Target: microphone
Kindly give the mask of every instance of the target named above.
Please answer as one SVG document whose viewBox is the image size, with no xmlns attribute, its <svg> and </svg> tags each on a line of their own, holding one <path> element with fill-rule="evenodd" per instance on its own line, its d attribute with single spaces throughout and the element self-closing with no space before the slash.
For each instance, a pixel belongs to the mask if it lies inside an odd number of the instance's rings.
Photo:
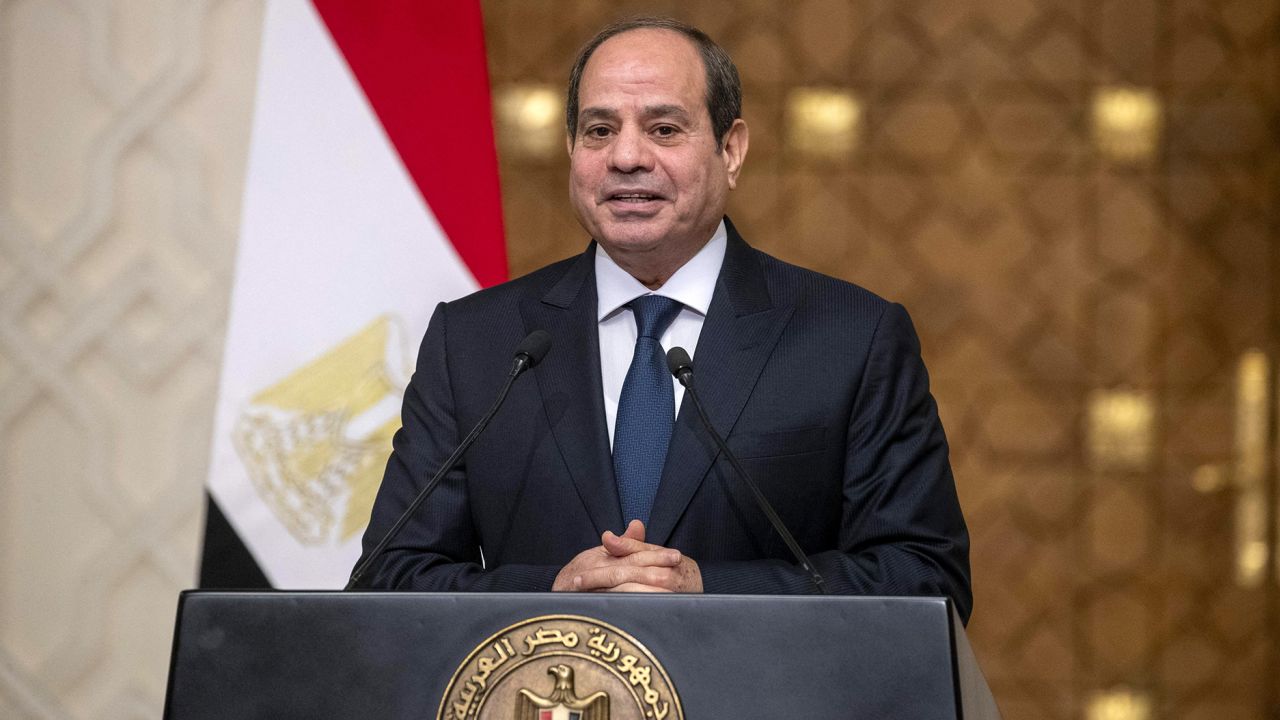
<svg viewBox="0 0 1280 720">
<path fill-rule="evenodd" d="M 666 356 L 670 372 L 686 389 L 705 428 L 712 437 L 733 468 L 750 489 L 757 504 L 764 513 L 772 526 L 787 546 L 798 563 L 809 575 L 819 593 L 825 595 L 830 594 L 821 575 L 813 567 L 806 555 L 767 499 L 736 458 L 721 435 L 716 431 L 707 414 L 694 387 L 692 361 L 686 350 L 678 346 L 670 349 Z"/>
<path fill-rule="evenodd" d="M 551 337 L 546 331 L 539 329 L 528 334 L 516 348 L 511 369 L 494 403 L 399 517 L 396 522 L 367 556 L 354 570 L 344 590 L 351 590 L 356 586 L 370 565 L 385 549 L 448 472 L 454 468 L 464 454 L 484 430 L 502 405 L 515 379 L 525 371 L 537 365 L 550 349 Z"/>
<path fill-rule="evenodd" d="M 532 332 L 524 338 L 517 348 L 514 355 L 515 363 L 510 374 L 513 377 L 537 365 L 548 352 L 550 348 L 551 340 L 550 334 L 543 330 L 539 329 Z"/>
</svg>

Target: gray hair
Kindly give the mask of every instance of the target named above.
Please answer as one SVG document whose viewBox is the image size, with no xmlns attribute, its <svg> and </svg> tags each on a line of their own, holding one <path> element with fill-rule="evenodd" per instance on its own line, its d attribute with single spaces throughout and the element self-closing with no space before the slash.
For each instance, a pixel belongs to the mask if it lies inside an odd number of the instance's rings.
<svg viewBox="0 0 1280 720">
<path fill-rule="evenodd" d="M 646 29 L 668 30 L 681 34 L 693 43 L 701 56 L 706 76 L 706 104 L 716 139 L 718 153 L 735 120 L 741 117 L 742 91 L 737 69 L 729 55 L 707 35 L 695 27 L 671 18 L 655 17 L 637 17 L 616 22 L 604 28 L 586 43 L 579 53 L 570 73 L 566 104 L 566 127 L 571 143 L 575 141 L 581 79 L 585 66 L 598 47 L 610 38 L 633 30 Z"/>
</svg>

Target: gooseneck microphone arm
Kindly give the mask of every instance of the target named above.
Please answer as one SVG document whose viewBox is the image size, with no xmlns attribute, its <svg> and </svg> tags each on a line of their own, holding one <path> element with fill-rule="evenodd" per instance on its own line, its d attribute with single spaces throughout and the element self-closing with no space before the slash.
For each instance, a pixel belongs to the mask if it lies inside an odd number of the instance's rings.
<svg viewBox="0 0 1280 720">
<path fill-rule="evenodd" d="M 721 435 L 716 431 L 709 418 L 694 387 L 692 362 L 687 352 L 681 347 L 670 348 L 667 354 L 668 366 L 671 372 L 686 389 L 705 428 L 715 441 L 723 454 L 751 491 L 757 504 L 764 513 L 774 529 L 782 539 L 798 563 L 808 574 L 820 594 L 826 595 L 830 594 L 823 578 L 812 565 L 809 559 L 762 492 L 738 461 Z"/>
<path fill-rule="evenodd" d="M 355 569 L 343 590 L 354 589 L 370 565 L 385 549 L 448 472 L 454 468 L 464 454 L 484 430 L 500 408 L 516 378 L 525 371 L 535 366 L 549 351 L 551 340 L 550 335 L 544 330 L 535 330 L 524 339 L 517 348 L 511 369 L 494 403 L 413 500 L 391 528 Z"/>
</svg>

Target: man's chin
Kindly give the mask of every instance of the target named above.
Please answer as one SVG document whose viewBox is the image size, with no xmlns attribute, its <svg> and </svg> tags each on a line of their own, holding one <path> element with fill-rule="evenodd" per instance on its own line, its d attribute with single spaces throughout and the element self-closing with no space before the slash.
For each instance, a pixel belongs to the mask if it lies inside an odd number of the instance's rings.
<svg viewBox="0 0 1280 720">
<path fill-rule="evenodd" d="M 596 239 L 610 252 L 618 251 L 630 253 L 641 253 L 655 250 L 661 247 L 669 234 L 666 228 L 659 228 L 647 223 L 612 223 L 602 227 Z"/>
</svg>

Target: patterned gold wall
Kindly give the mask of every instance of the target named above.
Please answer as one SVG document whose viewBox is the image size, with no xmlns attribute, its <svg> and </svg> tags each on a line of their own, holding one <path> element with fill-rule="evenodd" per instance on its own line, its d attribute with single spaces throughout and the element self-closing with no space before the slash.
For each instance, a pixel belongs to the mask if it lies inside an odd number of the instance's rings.
<svg viewBox="0 0 1280 720">
<path fill-rule="evenodd" d="M 1262 718 L 1266 693 L 1280 684 L 1263 608 L 1279 613 L 1275 588 L 1239 586 L 1234 532 L 1240 496 L 1237 366 L 1245 352 L 1274 343 L 1280 180 L 1280 2 L 1097 0 L 711 2 L 527 3 L 485 2 L 492 79 L 497 89 L 545 85 L 559 95 L 566 68 L 582 41 L 608 20 L 637 13 L 668 14 L 699 24 L 732 52 L 743 75 L 752 143 L 743 180 L 729 210 L 748 239 L 770 253 L 861 284 L 907 305 L 918 326 L 953 450 L 956 474 L 973 537 L 976 608 L 970 632 L 1007 718 Z M 523 272 L 580 249 L 584 240 L 564 202 L 567 161 L 559 146 L 545 156 L 526 146 L 519 115 L 499 115 L 504 197 L 513 272 Z M 826 137 L 829 154 L 798 141 L 792 107 L 798 87 L 841 91 L 858 103 L 852 144 Z M 1253 414 L 1266 420 L 1266 397 Z"/>
<path fill-rule="evenodd" d="M 1241 577 L 1237 535 L 1252 522 L 1244 501 L 1258 496 L 1266 416 L 1274 404 L 1263 356 L 1247 353 L 1274 347 L 1280 218 L 1280 0 L 869 1 L 529 2 L 485 0 L 486 27 L 498 108 L 504 197 L 512 271 L 519 274 L 580 249 L 584 241 L 565 204 L 566 166 L 552 120 L 550 142 L 529 140 L 546 115 L 544 84 L 556 100 L 575 48 L 603 22 L 633 12 L 668 13 L 702 25 L 735 54 L 744 77 L 753 148 L 731 212 L 750 240 L 784 258 L 855 281 L 907 305 L 918 325 L 953 449 L 956 474 L 973 534 L 977 605 L 970 632 L 1007 718 L 1263 718 L 1264 695 L 1280 686 L 1264 618 L 1280 612 L 1275 587 Z M 159 715 L 176 592 L 193 581 L 203 482 L 238 217 L 261 17 L 261 0 L 0 0 L 0 718 L 147 718 Z M 846 123 L 827 135 L 798 121 L 803 99 L 840 98 Z"/>
</svg>

